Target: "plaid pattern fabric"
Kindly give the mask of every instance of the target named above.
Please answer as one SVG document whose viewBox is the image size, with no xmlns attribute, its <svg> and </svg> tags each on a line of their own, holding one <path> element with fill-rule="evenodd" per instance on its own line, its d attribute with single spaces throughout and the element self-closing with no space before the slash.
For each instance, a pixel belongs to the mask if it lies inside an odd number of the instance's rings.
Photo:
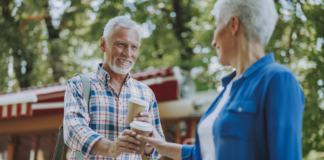
<svg viewBox="0 0 324 160">
<path fill-rule="evenodd" d="M 123 153 L 117 158 L 106 157 L 90 153 L 92 147 L 98 140 L 104 137 L 113 141 L 117 139 L 118 135 L 122 133 L 126 129 L 130 129 L 129 125 L 125 123 L 128 103 L 128 99 L 131 97 L 139 98 L 149 103 L 149 106 L 145 110 L 149 112 L 153 127 L 155 127 L 162 137 L 164 137 L 161 126 L 157 104 L 154 94 L 150 88 L 144 84 L 128 76 L 121 90 L 119 97 L 109 83 L 109 74 L 102 68 L 100 63 L 96 71 L 88 74 L 91 83 L 90 110 L 88 113 L 87 103 L 83 97 L 83 91 L 82 82 L 80 76 L 74 77 L 68 81 L 68 83 L 65 95 L 64 118 L 64 141 L 72 150 L 70 158 L 72 160 L 76 159 L 76 153 L 81 152 L 85 155 L 85 159 L 92 160 L 140 160 L 142 159 L 140 154 L 135 154 Z M 161 157 L 155 149 L 152 154 L 147 158 L 152 159 L 157 159 Z"/>
</svg>

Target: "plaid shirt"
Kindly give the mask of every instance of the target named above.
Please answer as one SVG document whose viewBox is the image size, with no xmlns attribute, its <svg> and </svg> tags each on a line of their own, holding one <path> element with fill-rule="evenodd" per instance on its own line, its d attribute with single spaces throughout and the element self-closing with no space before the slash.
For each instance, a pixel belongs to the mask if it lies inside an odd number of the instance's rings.
<svg viewBox="0 0 324 160">
<path fill-rule="evenodd" d="M 83 97 L 83 88 L 80 76 L 74 77 L 68 81 L 68 83 L 65 95 L 64 116 L 64 141 L 72 150 L 70 158 L 72 160 L 76 159 L 76 153 L 81 151 L 85 155 L 85 159 L 96 160 L 141 160 L 142 158 L 140 154 L 123 153 L 117 158 L 106 157 L 90 153 L 93 146 L 97 141 L 104 137 L 113 141 L 117 139 L 118 135 L 122 133 L 126 129 L 130 129 L 129 125 L 125 123 L 128 104 L 128 99 L 131 97 L 139 98 L 149 103 L 149 105 L 146 109 L 149 113 L 152 124 L 155 127 L 162 137 L 164 137 L 161 126 L 157 104 L 154 93 L 152 91 L 148 86 L 128 76 L 121 90 L 119 97 L 115 91 L 109 83 L 110 77 L 108 73 L 102 68 L 100 63 L 96 71 L 88 74 L 91 85 L 90 107 L 90 111 L 88 111 L 87 103 Z M 157 159 L 161 157 L 155 149 L 148 159 Z"/>
</svg>

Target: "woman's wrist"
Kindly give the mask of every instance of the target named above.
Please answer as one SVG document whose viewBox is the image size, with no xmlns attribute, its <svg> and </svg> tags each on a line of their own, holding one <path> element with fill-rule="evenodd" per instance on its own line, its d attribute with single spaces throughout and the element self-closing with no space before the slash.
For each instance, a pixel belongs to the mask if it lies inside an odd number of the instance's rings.
<svg viewBox="0 0 324 160">
<path fill-rule="evenodd" d="M 170 143 L 165 141 L 165 142 L 160 145 L 163 147 L 161 147 L 164 152 L 162 153 L 166 153 L 163 155 L 161 156 L 168 156 L 170 155 L 166 155 L 171 152 L 169 151 L 172 150 L 173 144 L 174 143 Z"/>
<path fill-rule="evenodd" d="M 163 153 L 161 153 L 162 156 L 166 156 L 176 160 L 181 159 L 181 152 L 182 146 L 181 144 L 173 143 L 172 143 L 167 142 L 163 143 L 161 148 L 163 148 Z"/>
<path fill-rule="evenodd" d="M 144 154 L 147 156 L 151 155 L 153 152 L 154 148 L 148 144 L 147 144 L 146 148 L 145 146 Z M 149 136 L 149 137 L 154 138 L 163 139 L 154 127 L 153 127 L 152 131 Z"/>
</svg>

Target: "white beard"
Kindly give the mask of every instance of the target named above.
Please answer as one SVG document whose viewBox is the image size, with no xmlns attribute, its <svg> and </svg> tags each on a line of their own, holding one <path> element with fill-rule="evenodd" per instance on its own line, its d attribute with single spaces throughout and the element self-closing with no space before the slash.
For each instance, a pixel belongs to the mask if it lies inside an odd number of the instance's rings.
<svg viewBox="0 0 324 160">
<path fill-rule="evenodd" d="M 117 67 L 116 62 L 120 57 L 115 57 L 112 62 L 111 64 L 111 61 L 108 61 L 108 64 L 112 71 L 118 74 L 124 75 L 129 73 L 132 68 L 133 68 L 134 64 L 135 63 L 131 60 L 126 60 L 131 62 L 131 65 L 130 66 L 126 68 L 127 67 Z"/>
</svg>

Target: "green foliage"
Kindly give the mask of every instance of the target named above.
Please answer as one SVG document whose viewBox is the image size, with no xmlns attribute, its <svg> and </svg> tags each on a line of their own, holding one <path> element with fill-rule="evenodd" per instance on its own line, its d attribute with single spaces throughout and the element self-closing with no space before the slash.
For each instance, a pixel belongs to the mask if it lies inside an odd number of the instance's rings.
<svg viewBox="0 0 324 160">
<path fill-rule="evenodd" d="M 55 16 L 50 10 L 56 7 L 47 0 L 23 0 L 20 5 L 16 1 L 0 0 L 0 91 L 8 92 L 31 86 L 41 86 L 53 83 L 64 83 L 76 73 L 86 73 L 91 71 L 96 67 L 97 63 L 103 61 L 103 55 L 98 46 L 105 25 L 109 19 L 119 15 L 130 15 L 132 19 L 148 28 L 149 36 L 142 39 L 139 57 L 133 71 L 138 71 L 155 67 L 178 66 L 187 71 L 200 70 L 196 76 L 195 81 L 197 85 L 197 90 L 220 89 L 222 77 L 231 72 L 233 68 L 219 66 L 215 51 L 210 45 L 213 37 L 214 25 L 213 17 L 210 13 L 216 0 L 164 0 L 137 0 L 133 3 L 129 3 L 118 0 L 103 1 L 98 7 L 92 7 L 94 2 L 87 0 L 64 0 L 64 4 L 70 4 L 59 18 L 59 25 L 53 25 L 52 20 Z M 276 0 L 276 7 L 280 16 L 271 39 L 265 51 L 275 53 L 276 61 L 287 66 L 293 71 L 303 88 L 306 99 L 303 128 L 303 152 L 305 156 L 312 150 L 319 152 L 324 152 L 323 128 L 324 104 L 323 100 L 324 58 L 324 46 L 319 43 L 323 43 L 324 31 L 324 2 L 317 0 Z M 31 19 L 31 16 L 38 16 L 43 18 Z"/>
</svg>

